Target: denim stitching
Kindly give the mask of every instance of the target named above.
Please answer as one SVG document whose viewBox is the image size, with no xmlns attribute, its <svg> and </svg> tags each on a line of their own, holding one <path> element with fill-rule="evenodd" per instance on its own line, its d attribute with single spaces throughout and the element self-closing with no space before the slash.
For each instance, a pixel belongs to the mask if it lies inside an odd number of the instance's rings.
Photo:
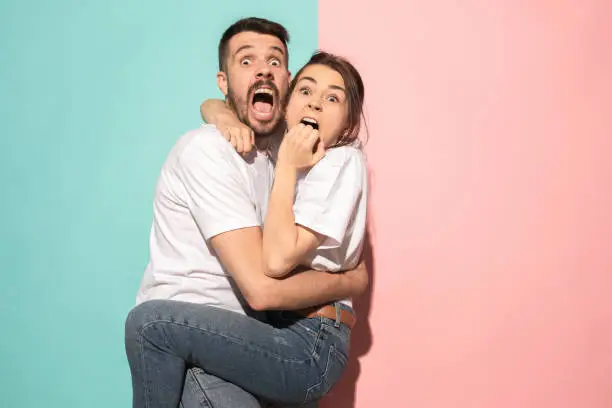
<svg viewBox="0 0 612 408">
<path fill-rule="evenodd" d="M 208 396 L 201 382 L 199 381 L 197 376 L 195 376 L 191 370 L 188 370 L 188 375 L 191 375 L 194 379 L 196 383 L 199 387 L 201 392 L 202 392 L 202 398 L 199 403 L 206 404 L 206 407 L 213 407 L 212 403 L 208 397 Z"/>
<path fill-rule="evenodd" d="M 223 333 L 213 331 L 213 330 L 201 328 L 196 326 L 193 326 L 189 324 L 176 322 L 177 321 L 163 320 L 160 319 L 144 324 L 141 329 L 143 338 L 147 338 L 144 332 L 147 328 L 152 327 L 157 324 L 164 323 L 182 326 L 187 328 L 212 334 L 218 336 L 227 340 L 244 346 L 250 349 L 270 356 L 280 361 L 290 363 L 305 364 L 313 360 L 313 356 L 305 359 L 287 359 L 277 354 L 265 349 L 258 347 L 244 339 L 227 335 Z M 315 341 L 318 342 L 319 335 Z"/>
<path fill-rule="evenodd" d="M 144 356 L 145 354 L 143 349 L 144 347 L 143 342 L 144 336 L 142 332 L 142 328 L 137 329 L 137 341 L 139 344 L 140 358 L 142 367 L 142 371 L 145 395 L 144 401 L 145 403 L 145 408 L 147 408 L 150 406 L 149 399 L 149 391 L 146 365 Z"/>
<path fill-rule="evenodd" d="M 303 404 L 307 403 L 312 392 L 314 388 L 320 387 L 327 375 L 329 370 L 330 362 L 332 358 L 332 356 L 335 352 L 335 346 L 332 344 L 329 349 L 328 354 L 328 358 L 326 364 L 325 369 L 320 378 L 320 381 L 316 384 L 308 388 L 305 399 L 303 403 Z"/>
</svg>

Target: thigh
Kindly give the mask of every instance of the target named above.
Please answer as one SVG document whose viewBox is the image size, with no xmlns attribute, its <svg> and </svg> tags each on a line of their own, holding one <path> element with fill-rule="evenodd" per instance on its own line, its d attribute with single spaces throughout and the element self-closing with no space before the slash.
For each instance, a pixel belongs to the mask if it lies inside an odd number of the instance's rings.
<svg viewBox="0 0 612 408">
<path fill-rule="evenodd" d="M 181 401 L 181 408 L 234 408 L 238 407 L 245 408 L 262 408 L 257 398 L 241 388 L 233 384 L 205 372 L 199 368 L 192 368 L 187 371 Z"/>
<path fill-rule="evenodd" d="M 311 392 L 321 381 L 321 376 L 327 365 L 327 353 L 319 353 L 321 337 L 316 327 L 305 330 L 299 324 L 277 327 L 237 313 L 214 307 L 183 302 L 154 300 L 142 303 L 131 311 L 129 319 L 133 330 L 138 330 L 147 341 L 162 352 L 177 355 L 191 365 L 200 367 L 207 373 L 223 379 L 259 396 L 271 400 L 295 404 L 303 403 L 308 395 L 315 400 L 317 392 Z"/>
</svg>

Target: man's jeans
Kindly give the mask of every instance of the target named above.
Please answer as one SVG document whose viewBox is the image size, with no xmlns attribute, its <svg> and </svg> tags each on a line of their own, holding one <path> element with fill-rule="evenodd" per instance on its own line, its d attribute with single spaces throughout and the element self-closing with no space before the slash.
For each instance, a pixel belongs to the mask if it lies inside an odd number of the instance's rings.
<svg viewBox="0 0 612 408">
<path fill-rule="evenodd" d="M 232 312 L 214 307 L 190 303 L 165 300 L 152 300 L 136 306 L 129 314 L 126 324 L 126 350 L 132 374 L 135 407 L 178 407 L 181 399 L 187 366 L 198 366 L 206 373 L 231 383 L 252 394 L 267 400 L 288 404 L 304 404 L 321 398 L 340 377 L 346 364 L 349 346 L 350 328 L 325 317 L 305 318 L 291 312 L 272 312 L 267 323 Z"/>
</svg>

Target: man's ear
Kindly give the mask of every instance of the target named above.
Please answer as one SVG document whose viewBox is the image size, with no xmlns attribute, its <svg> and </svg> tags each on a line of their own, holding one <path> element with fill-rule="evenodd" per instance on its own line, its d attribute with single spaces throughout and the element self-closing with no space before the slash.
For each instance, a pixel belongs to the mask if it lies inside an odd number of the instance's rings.
<svg viewBox="0 0 612 408">
<path fill-rule="evenodd" d="M 290 71 L 288 71 L 288 82 L 291 83 L 292 81 L 292 75 Z"/>
<path fill-rule="evenodd" d="M 217 81 L 218 87 L 225 97 L 228 95 L 228 88 L 227 75 L 224 71 L 219 71 L 217 74 Z"/>
</svg>

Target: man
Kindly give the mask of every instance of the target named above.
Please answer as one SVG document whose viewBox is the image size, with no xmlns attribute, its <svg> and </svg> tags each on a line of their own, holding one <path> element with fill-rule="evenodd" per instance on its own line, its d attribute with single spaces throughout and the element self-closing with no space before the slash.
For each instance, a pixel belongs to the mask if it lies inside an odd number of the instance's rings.
<svg viewBox="0 0 612 408">
<path fill-rule="evenodd" d="M 163 307 L 170 309 L 181 303 L 146 302 L 157 299 L 186 302 L 222 308 L 242 315 L 258 316 L 264 310 L 297 310 L 361 294 L 367 285 L 367 272 L 363 266 L 343 274 L 329 274 L 316 271 L 302 271 L 282 280 L 266 277 L 262 268 L 262 227 L 273 176 L 272 157 L 284 130 L 283 117 L 285 100 L 290 78 L 288 69 L 287 32 L 281 25 L 263 19 L 249 18 L 237 22 L 225 31 L 219 45 L 219 67 L 217 81 L 229 107 L 254 131 L 256 148 L 245 157 L 240 156 L 215 127 L 206 125 L 183 136 L 174 147 L 162 169 L 155 193 L 154 206 L 154 219 L 150 240 L 150 259 L 137 298 L 138 306 L 131 312 L 126 325 L 126 348 L 129 358 L 137 347 L 142 348 L 142 327 L 166 314 Z M 199 369 L 191 369 L 185 378 L 174 375 L 179 369 L 146 372 L 146 362 L 130 358 L 134 389 L 134 406 L 176 406 L 176 381 L 184 382 L 182 406 L 239 407 L 257 406 L 257 401 L 246 392 Z M 206 307 L 181 308 L 180 317 L 172 315 L 163 318 L 190 320 L 195 309 L 201 321 Z M 196 340 L 187 331 L 181 334 L 182 349 Z M 148 383 L 163 384 L 161 388 L 149 389 Z M 218 324 L 224 328 L 232 326 L 225 321 Z M 155 361 L 163 367 L 165 362 Z"/>
</svg>

